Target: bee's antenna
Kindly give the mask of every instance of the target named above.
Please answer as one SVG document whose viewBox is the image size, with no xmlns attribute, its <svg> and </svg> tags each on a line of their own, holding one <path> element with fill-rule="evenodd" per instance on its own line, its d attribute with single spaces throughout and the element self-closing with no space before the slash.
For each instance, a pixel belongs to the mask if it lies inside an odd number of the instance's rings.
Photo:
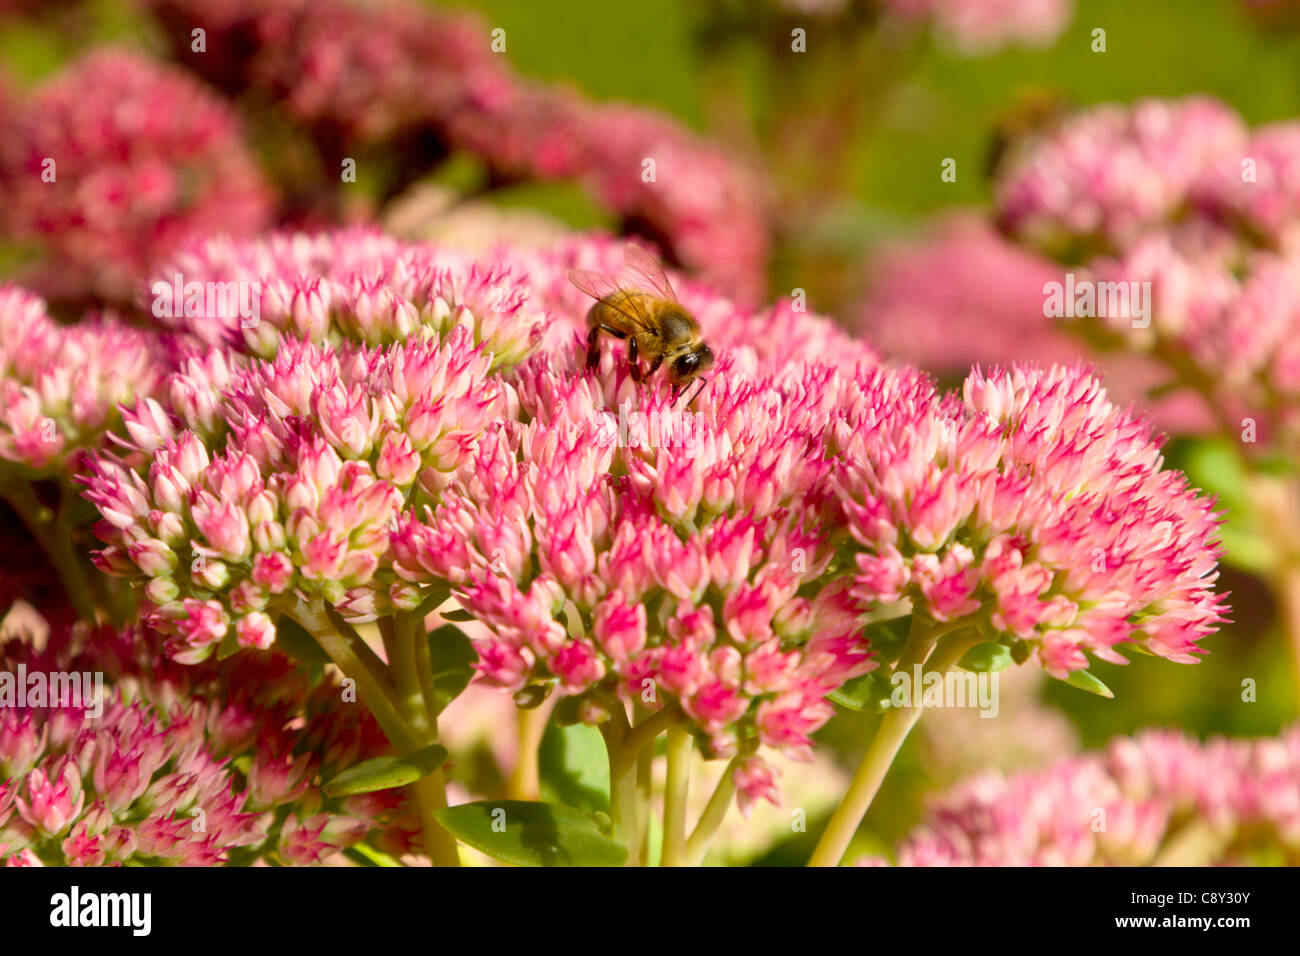
<svg viewBox="0 0 1300 956">
<path fill-rule="evenodd" d="M 689 407 L 699 395 L 707 384 L 708 380 L 704 378 L 701 378 L 699 387 L 689 401 L 686 402 L 686 407 Z"/>
</svg>

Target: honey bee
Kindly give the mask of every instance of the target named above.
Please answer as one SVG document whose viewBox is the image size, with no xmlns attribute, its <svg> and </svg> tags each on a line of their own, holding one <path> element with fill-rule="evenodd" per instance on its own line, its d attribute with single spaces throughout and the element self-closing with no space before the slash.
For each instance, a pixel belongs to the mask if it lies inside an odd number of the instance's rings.
<svg viewBox="0 0 1300 956">
<path fill-rule="evenodd" d="M 625 247 L 623 271 L 617 276 L 586 270 L 569 270 L 566 274 L 575 287 L 597 300 L 588 311 L 587 369 L 596 369 L 600 360 L 599 339 L 601 331 L 628 342 L 627 356 L 632 380 L 638 382 L 653 375 L 664 364 L 675 402 L 690 382 L 712 367 L 716 356 L 704 341 L 697 321 L 680 303 L 661 265 L 652 255 L 639 247 L 630 244 Z M 701 377 L 699 386 L 686 404 L 690 406 L 708 381 Z M 639 360 L 642 355 L 650 359 L 650 366 L 643 376 Z"/>
</svg>

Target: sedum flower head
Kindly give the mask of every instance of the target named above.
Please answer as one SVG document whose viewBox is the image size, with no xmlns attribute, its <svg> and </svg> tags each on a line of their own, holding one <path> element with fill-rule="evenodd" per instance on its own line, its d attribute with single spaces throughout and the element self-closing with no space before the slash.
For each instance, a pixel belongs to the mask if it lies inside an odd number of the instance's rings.
<svg viewBox="0 0 1300 956">
<path fill-rule="evenodd" d="M 1008 776 L 985 774 L 967 780 L 937 800 L 924 823 L 898 847 L 897 863 L 908 866 L 1147 865 L 1159 862 L 1186 865 L 1294 863 L 1300 851 L 1300 737 L 1294 729 L 1276 738 L 1233 740 L 1217 738 L 1204 743 L 1172 731 L 1147 731 L 1134 738 L 1117 738 L 1104 753 L 1074 757 L 1048 767 Z"/>
<path fill-rule="evenodd" d="M 56 630 L 42 649 L 23 636 L 0 644 L 0 664 L 9 676 L 39 674 L 53 688 L 52 674 L 98 674 L 106 681 L 99 714 L 91 701 L 26 698 L 26 705 L 0 708 L 0 860 L 8 865 L 211 865 L 271 859 L 289 865 L 316 864 L 367 838 L 398 853 L 418 839 L 400 790 L 341 799 L 324 796 L 319 784 L 358 759 L 381 754 L 387 748 L 382 736 L 360 707 L 339 707 L 339 687 L 328 681 L 313 688 L 305 673 L 283 656 L 244 657 L 191 669 L 162 660 L 158 638 L 137 631 L 88 633 Z"/>
<path fill-rule="evenodd" d="M 447 332 L 417 323 L 389 344 L 360 344 L 342 309 L 323 310 L 320 321 L 286 325 L 265 359 L 189 358 L 168 383 L 166 402 L 144 403 L 125 415 L 130 447 L 150 461 L 146 472 L 98 455 L 86 494 L 101 510 L 102 567 L 134 578 L 150 603 L 146 618 L 168 634 L 180 660 L 204 660 L 218 647 L 269 647 L 279 614 L 316 595 L 353 621 L 412 609 L 448 589 L 473 619 L 480 678 L 534 700 L 549 692 L 565 697 L 563 719 L 599 723 L 629 700 L 682 717 L 711 756 L 735 756 L 741 803 L 776 793 L 766 750 L 807 760 L 813 733 L 831 717 L 828 693 L 877 666 L 863 616 L 909 597 L 918 611 L 944 621 L 966 617 L 1039 651 L 1044 666 L 1058 675 L 1082 667 L 1080 647 L 1114 658 L 1111 645 L 1128 638 L 1184 660 L 1215 621 L 1211 510 L 1164 471 L 1147 429 L 1111 408 L 1093 380 L 1079 372 L 1018 370 L 971 376 L 965 399 L 940 396 L 919 372 L 879 368 L 873 351 L 790 302 L 753 313 L 697 284 L 682 281 L 679 294 L 719 356 L 706 387 L 688 408 L 659 376 L 635 383 L 622 342 L 603 341 L 596 368 L 586 368 L 586 299 L 564 277 L 571 267 L 618 271 L 621 246 L 591 237 L 529 252 L 505 248 L 451 276 L 508 275 L 513 304 L 495 339 L 472 306 L 439 313 L 460 316 Z M 269 274 L 266 259 L 300 262 L 339 251 L 321 277 L 346 276 L 360 253 L 345 246 L 356 235 L 390 288 L 403 288 L 409 263 L 452 262 L 449 251 L 426 247 L 382 251 L 385 240 L 359 233 L 207 247 L 216 275 Z M 433 314 L 427 293 L 396 296 L 417 314 Z M 193 325 L 225 338 L 231 325 Z M 1094 544 L 1110 555 L 1095 571 Z M 544 326 L 517 320 L 545 314 Z"/>
<path fill-rule="evenodd" d="M 225 104 L 186 74 L 123 51 L 107 50 L 90 54 L 39 88 L 12 121 L 14 144 L 6 152 L 6 219 L 14 236 L 42 243 L 48 275 L 36 277 L 49 295 L 72 300 L 84 296 L 118 302 L 128 302 L 141 278 L 166 254 L 187 238 L 214 231 L 253 232 L 267 223 L 270 200 L 255 162 L 241 142 L 237 123 Z"/>
<path fill-rule="evenodd" d="M 421 339 L 439 339 L 461 325 L 472 333 L 473 342 L 493 353 L 493 367 L 516 364 L 532 351 L 540 336 L 545 316 L 529 303 L 529 288 L 504 260 L 479 263 L 457 250 L 402 242 L 368 229 L 354 229 L 316 235 L 283 233 L 248 242 L 221 237 L 201 240 L 183 249 L 157 271 L 151 287 L 159 321 L 207 345 L 224 345 L 271 359 L 285 338 L 335 343 L 358 342 L 376 346 Z"/>
<path fill-rule="evenodd" d="M 376 574 L 387 558 L 390 527 L 404 506 L 434 499 L 474 446 L 476 436 L 506 410 L 507 395 L 489 372 L 492 358 L 462 326 L 443 342 L 425 340 L 384 348 L 321 345 L 288 339 L 272 362 L 255 362 L 234 373 L 218 404 L 228 411 L 211 432 L 189 428 L 148 403 L 133 416 L 133 438 L 152 459 L 145 476 L 106 454 L 93 461 L 85 492 L 104 516 L 98 531 L 108 546 L 97 556 L 102 569 L 136 578 L 152 606 L 147 620 L 181 641 L 183 659 L 204 659 L 228 635 L 243 646 L 268 647 L 276 634 L 266 609 L 298 593 L 325 594 L 332 603 L 342 602 L 347 591 L 377 587 Z M 172 381 L 174 392 L 187 389 L 181 374 Z"/>
<path fill-rule="evenodd" d="M 1142 100 L 1129 107 L 1108 103 L 1080 113 L 1045 134 L 1023 143 L 997 187 L 996 200 L 1005 227 L 1051 248 L 1066 244 L 1074 236 L 1120 247 L 1147 229 L 1173 220 L 1182 210 L 1199 205 L 1225 169 L 1235 169 L 1238 179 L 1247 133 L 1239 117 L 1223 104 L 1205 97 L 1190 97 L 1181 101 Z"/>
<path fill-rule="evenodd" d="M 1197 496 L 1179 473 L 1163 470 L 1159 447 L 1146 423 L 1111 405 L 1098 381 L 1083 369 L 1055 366 L 1047 370 L 1019 367 L 971 372 L 960 396 L 939 400 L 924 379 L 868 375 L 836 429 L 840 452 L 837 483 L 849 529 L 858 545 L 856 592 L 862 600 L 904 601 L 937 622 L 973 624 L 991 639 L 1010 644 L 1019 661 L 1032 653 L 1048 672 L 1060 678 L 1088 666 L 1087 654 L 1122 663 L 1115 646 L 1125 643 L 1175 661 L 1194 662 L 1199 639 L 1213 631 L 1224 609 L 1214 592 L 1217 518 L 1211 501 Z"/>
<path fill-rule="evenodd" d="M 120 424 L 119 405 L 157 392 L 165 373 L 164 351 L 158 338 L 105 316 L 73 326 L 62 326 L 49 317 L 44 300 L 17 286 L 0 286 L 0 460 L 27 478 L 70 477 L 82 452 L 106 448 L 108 433 Z"/>
</svg>

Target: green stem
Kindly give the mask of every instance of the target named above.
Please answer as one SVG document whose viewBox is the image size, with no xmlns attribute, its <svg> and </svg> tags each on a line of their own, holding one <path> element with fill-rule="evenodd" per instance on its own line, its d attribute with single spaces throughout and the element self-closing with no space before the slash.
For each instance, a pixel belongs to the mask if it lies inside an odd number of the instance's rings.
<svg viewBox="0 0 1300 956">
<path fill-rule="evenodd" d="M 540 795 L 539 770 L 539 747 L 550 715 L 551 707 L 550 703 L 543 703 L 540 707 L 517 710 L 517 756 L 507 784 L 507 794 L 510 799 L 537 801 Z"/>
<path fill-rule="evenodd" d="M 633 747 L 639 752 L 645 746 L 650 743 L 675 722 L 677 715 L 666 707 L 652 714 L 630 729 L 628 733 L 628 746 Z"/>
<path fill-rule="evenodd" d="M 383 629 L 390 668 L 396 683 L 398 707 L 418 739 L 418 747 L 425 747 L 437 742 L 437 728 L 430 672 L 428 644 L 420 615 L 399 612 L 391 629 Z M 447 807 L 444 772 L 440 770 L 411 784 L 409 789 L 419 813 L 427 851 L 435 866 L 460 866 L 458 846 L 455 840 L 436 820 L 435 813 Z"/>
<path fill-rule="evenodd" d="M 632 732 L 621 706 L 614 705 L 612 718 L 599 726 L 605 740 L 609 764 L 610 788 L 610 815 L 615 837 L 628 848 L 627 866 L 640 866 L 641 846 L 639 841 L 637 774 L 639 749 L 635 749 L 627 742 Z"/>
<path fill-rule="evenodd" d="M 653 814 L 655 741 L 661 731 L 660 725 L 673 717 L 665 708 L 646 717 L 647 710 L 638 702 L 633 705 L 633 718 L 636 722 L 629 737 L 631 745 L 637 749 L 637 794 L 638 806 L 637 813 L 638 835 L 642 865 L 649 866 L 652 858 L 650 835 L 651 819 Z M 658 718 L 654 724 L 650 723 L 651 717 Z"/>
<path fill-rule="evenodd" d="M 686 810 L 689 791 L 690 764 L 693 752 L 693 739 L 685 728 L 678 724 L 673 724 L 667 730 L 667 773 L 664 804 L 662 852 L 660 866 L 675 867 L 686 865 Z"/>
<path fill-rule="evenodd" d="M 736 789 L 734 775 L 741 762 L 741 757 L 737 756 L 729 763 L 708 802 L 693 832 L 686 842 L 685 853 L 686 865 L 697 866 L 701 865 L 713 838 L 723 822 L 730 807 Z"/>
<path fill-rule="evenodd" d="M 363 704 L 368 708 L 395 749 L 405 753 L 420 747 L 419 740 L 403 718 L 397 702 L 396 690 L 392 685 L 391 678 L 375 672 L 363 658 L 362 653 L 355 645 L 359 642 L 365 644 L 355 634 L 346 636 L 335 628 L 320 596 L 314 596 L 310 602 L 300 601 L 287 613 L 311 634 L 343 674 L 355 682 Z"/>
<path fill-rule="evenodd" d="M 82 558 L 73 547 L 66 495 L 60 486 L 60 506 L 57 515 L 39 500 L 30 482 L 20 479 L 5 484 L 0 492 L 29 531 L 42 547 L 58 576 L 68 598 L 80 619 L 93 622 L 97 620 L 95 606 L 82 564 Z"/>
<path fill-rule="evenodd" d="M 843 856 L 908 734 L 923 712 L 923 707 L 904 706 L 886 711 L 874 738 L 843 799 L 823 833 L 809 861 L 808 866 L 837 866 Z M 953 634 L 939 642 L 925 667 L 925 673 L 946 673 L 981 637 L 976 634 Z M 934 634 L 941 628 L 952 629 L 943 625 L 933 627 L 917 626 L 916 621 L 895 671 L 905 673 L 924 660 L 934 643 Z"/>
</svg>

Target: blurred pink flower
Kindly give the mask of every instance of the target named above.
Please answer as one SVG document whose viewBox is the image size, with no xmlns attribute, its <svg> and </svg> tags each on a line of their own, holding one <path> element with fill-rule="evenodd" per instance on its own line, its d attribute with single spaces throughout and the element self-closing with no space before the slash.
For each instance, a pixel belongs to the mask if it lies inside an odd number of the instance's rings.
<svg viewBox="0 0 1300 956">
<path fill-rule="evenodd" d="M 1196 866 L 1272 862 L 1279 852 L 1292 861 L 1300 854 L 1300 733 L 1292 730 L 1276 738 L 1233 740 L 1218 738 L 1202 743 L 1172 731 L 1147 731 L 1134 738 L 1117 738 L 1104 753 L 1074 757 L 1040 770 L 1005 777 L 991 773 L 974 777 L 935 801 L 925 823 L 898 847 L 897 861 L 906 866 L 1146 865 L 1160 863 Z"/>
<path fill-rule="evenodd" d="M 1182 210 L 1204 200 L 1203 191 L 1227 163 L 1239 169 L 1247 145 L 1247 132 L 1240 118 L 1221 102 L 1205 97 L 1191 97 L 1181 100 L 1141 100 L 1129 107 L 1105 103 L 1082 112 L 1044 134 L 1018 145 L 996 188 L 996 201 L 1004 227 L 1049 249 L 1081 242 L 1101 242 L 1104 248 L 1122 248 L 1146 230 L 1172 222 Z"/>
<path fill-rule="evenodd" d="M 910 20 L 927 19 L 947 43 L 966 55 L 989 53 L 1012 44 L 1048 46 L 1068 27 L 1073 11 L 1073 0 L 880 0 L 884 9 Z"/>
<path fill-rule="evenodd" d="M 71 477 L 83 453 L 108 447 L 107 435 L 120 424 L 119 405 L 156 394 L 168 365 L 160 337 L 125 325 L 110 317 L 99 317 L 71 327 L 58 324 L 47 313 L 44 300 L 14 285 L 0 285 L 0 455 L 5 468 L 25 478 Z"/>
<path fill-rule="evenodd" d="M 338 163 L 356 144 L 400 142 L 404 161 L 427 168 L 450 149 L 478 156 L 497 180 L 577 180 L 630 227 L 662 241 L 676 261 L 705 275 L 714 286 L 751 302 L 762 296 L 768 250 L 765 189 L 758 176 L 663 113 L 629 105 L 593 103 L 575 93 L 521 78 L 493 48 L 494 39 L 478 17 L 395 0 L 364 4 L 343 0 L 291 0 L 271 6 L 221 0 L 151 0 L 150 5 L 170 29 L 181 61 L 226 88 L 251 88 L 285 103 L 291 116 L 312 130 L 329 163 Z M 210 47 L 221 56 L 190 56 L 190 26 L 207 23 Z"/>
<path fill-rule="evenodd" d="M 241 143 L 238 124 L 226 104 L 182 72 L 123 51 L 100 50 L 73 64 L 35 92 L 12 120 L 12 145 L 4 151 L 8 232 L 16 237 L 38 241 L 45 251 L 41 274 L 30 280 L 48 296 L 74 300 L 83 296 L 127 302 L 150 267 L 188 237 L 213 232 L 253 232 L 268 223 L 270 199 L 256 162 Z"/>
<path fill-rule="evenodd" d="M 1116 405 L 1136 404 L 1162 429 L 1176 434 L 1206 431 L 1211 420 L 1201 398 L 1185 391 L 1156 395 L 1152 393 L 1170 380 L 1170 373 L 1155 360 L 1138 354 L 1098 350 L 1087 344 L 1087 329 L 1071 329 L 1063 321 L 1046 317 L 1047 286 L 1066 281 L 1064 267 L 999 235 L 991 226 L 973 214 L 957 214 L 940 219 L 922 239 L 889 245 L 870 262 L 871 285 L 854 325 L 886 354 L 913 362 L 945 378 L 964 377 L 972 364 L 1008 364 L 1016 361 L 1049 364 L 1086 360 L 1098 368 Z M 1157 297 L 1157 310 L 1164 308 L 1164 301 Z"/>
</svg>

